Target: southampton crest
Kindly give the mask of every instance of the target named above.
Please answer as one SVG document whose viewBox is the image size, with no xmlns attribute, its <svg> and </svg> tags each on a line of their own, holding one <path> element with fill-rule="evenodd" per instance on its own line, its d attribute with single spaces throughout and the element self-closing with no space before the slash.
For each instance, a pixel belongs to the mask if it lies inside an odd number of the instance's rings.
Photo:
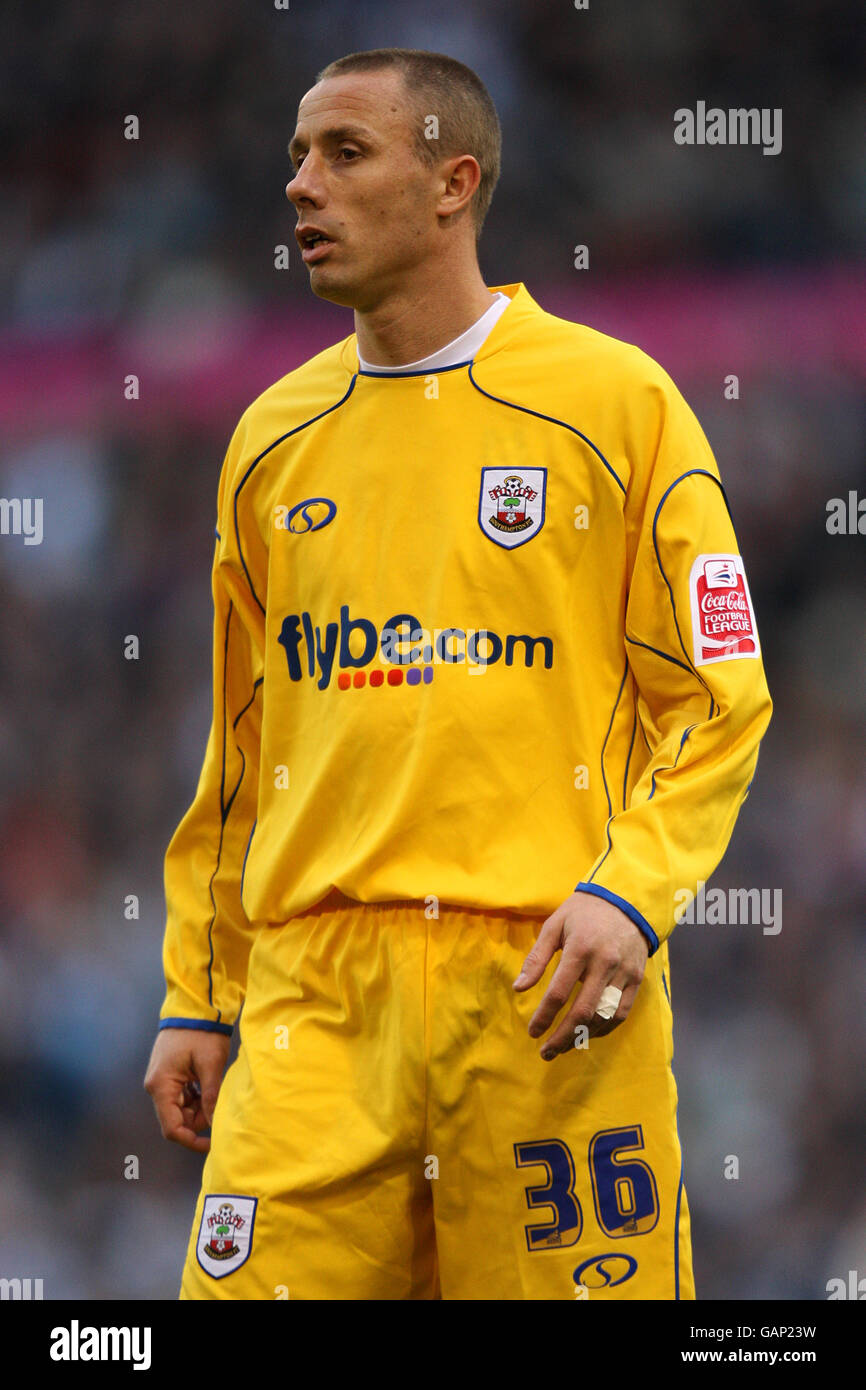
<svg viewBox="0 0 866 1390">
<path fill-rule="evenodd" d="M 503 548 L 513 549 L 528 542 L 540 531 L 544 523 L 545 513 L 547 468 L 527 468 L 517 471 L 504 467 L 482 468 L 478 519 L 482 532 Z"/>
<path fill-rule="evenodd" d="M 205 1198 L 197 1245 L 198 1262 L 213 1278 L 222 1278 L 244 1264 L 250 1253 L 257 1202 L 255 1198 L 234 1195 L 208 1194 Z"/>
</svg>

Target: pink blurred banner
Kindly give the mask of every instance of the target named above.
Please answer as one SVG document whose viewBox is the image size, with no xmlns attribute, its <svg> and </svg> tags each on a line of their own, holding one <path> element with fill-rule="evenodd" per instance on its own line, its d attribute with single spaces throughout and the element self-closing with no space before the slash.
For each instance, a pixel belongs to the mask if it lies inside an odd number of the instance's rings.
<svg viewBox="0 0 866 1390">
<path fill-rule="evenodd" d="M 157 328 L 138 329 L 132 325 L 79 337 L 25 337 L 8 333 L 0 341 L 0 417 L 7 439 L 57 427 L 156 429 L 167 416 L 225 431 L 257 394 L 311 355 L 352 332 L 352 315 L 323 305 L 310 294 L 306 299 L 291 298 L 278 310 L 272 306 L 244 315 L 177 315 Z M 736 373 L 742 381 L 774 375 L 866 377 L 866 278 L 861 267 L 835 266 L 806 269 L 781 269 L 738 274 L 697 273 L 609 280 L 595 287 L 578 273 L 570 284 L 527 281 L 527 288 L 545 309 L 638 345 L 661 363 L 679 384 Z M 132 373 L 139 378 L 139 399 L 126 399 L 125 383 Z"/>
</svg>

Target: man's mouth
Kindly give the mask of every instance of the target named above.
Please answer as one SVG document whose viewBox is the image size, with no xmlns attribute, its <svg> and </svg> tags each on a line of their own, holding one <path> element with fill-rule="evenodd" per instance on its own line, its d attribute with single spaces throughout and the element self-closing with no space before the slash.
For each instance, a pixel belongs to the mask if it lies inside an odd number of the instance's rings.
<svg viewBox="0 0 866 1390">
<path fill-rule="evenodd" d="M 311 230 L 297 233 L 297 239 L 301 247 L 302 258 L 305 263 L 309 264 L 321 259 L 334 244 L 324 233 L 311 228 Z"/>
</svg>

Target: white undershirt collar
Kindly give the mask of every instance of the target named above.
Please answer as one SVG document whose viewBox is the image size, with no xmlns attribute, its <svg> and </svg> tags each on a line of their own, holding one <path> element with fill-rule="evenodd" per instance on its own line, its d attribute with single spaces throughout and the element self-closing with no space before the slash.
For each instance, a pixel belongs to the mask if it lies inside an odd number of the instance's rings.
<svg viewBox="0 0 866 1390">
<path fill-rule="evenodd" d="M 380 374 L 393 374 L 439 370 L 472 360 L 496 323 L 511 301 L 503 292 L 497 292 L 491 305 L 473 325 L 450 343 L 430 355 L 411 363 L 385 366 L 369 363 L 358 354 L 360 371 Z"/>
</svg>

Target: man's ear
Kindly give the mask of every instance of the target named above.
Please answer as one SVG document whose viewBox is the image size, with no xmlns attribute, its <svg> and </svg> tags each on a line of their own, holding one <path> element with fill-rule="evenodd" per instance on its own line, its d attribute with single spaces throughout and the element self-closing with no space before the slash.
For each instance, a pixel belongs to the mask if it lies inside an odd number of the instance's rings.
<svg viewBox="0 0 866 1390">
<path fill-rule="evenodd" d="M 481 175 L 480 165 L 473 156 L 467 154 L 454 157 L 444 162 L 441 178 L 441 192 L 437 207 L 437 214 L 442 217 L 450 217 L 468 207 L 480 183 Z"/>
</svg>

